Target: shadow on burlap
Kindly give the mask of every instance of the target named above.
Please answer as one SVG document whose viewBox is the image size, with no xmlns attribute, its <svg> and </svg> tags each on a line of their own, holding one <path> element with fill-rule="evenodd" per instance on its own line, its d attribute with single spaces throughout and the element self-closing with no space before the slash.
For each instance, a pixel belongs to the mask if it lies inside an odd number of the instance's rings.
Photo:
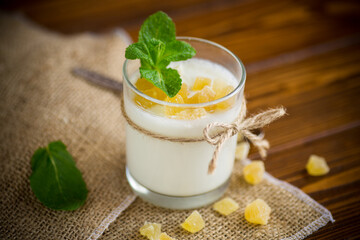
<svg viewBox="0 0 360 240">
<path fill-rule="evenodd" d="M 0 136 L 1 140 L 0 149 L 0 239 L 87 239 L 108 216 L 114 216 L 114 211 L 132 195 L 124 176 L 125 154 L 124 120 L 121 116 L 119 97 L 74 77 L 70 73 L 71 68 L 77 66 L 85 67 L 117 79 L 121 79 L 121 68 L 126 44 L 123 38 L 112 34 L 101 36 L 86 34 L 67 36 L 51 33 L 25 22 L 0 13 Z M 179 239 L 302 239 L 332 220 L 331 213 L 299 190 L 268 175 L 260 185 L 252 186 L 245 183 L 241 175 L 242 163 L 237 161 L 229 189 L 226 194 L 236 200 L 241 207 L 238 211 L 226 217 L 220 215 L 211 209 L 211 206 L 198 209 L 205 219 L 206 227 L 198 233 L 191 235 L 181 229 L 180 224 L 192 212 L 161 209 L 144 202 L 138 198 L 115 220 L 100 239 L 144 239 L 139 233 L 139 229 L 145 221 L 161 223 L 168 234 Z M 89 191 L 88 199 L 83 207 L 74 212 L 54 211 L 43 206 L 35 197 L 31 190 L 28 179 L 31 173 L 30 158 L 36 149 L 58 139 L 62 140 L 68 147 L 83 175 Z M 257 226 L 246 222 L 244 218 L 244 209 L 246 204 L 260 197 L 267 202 L 273 210 L 268 226 Z"/>
</svg>

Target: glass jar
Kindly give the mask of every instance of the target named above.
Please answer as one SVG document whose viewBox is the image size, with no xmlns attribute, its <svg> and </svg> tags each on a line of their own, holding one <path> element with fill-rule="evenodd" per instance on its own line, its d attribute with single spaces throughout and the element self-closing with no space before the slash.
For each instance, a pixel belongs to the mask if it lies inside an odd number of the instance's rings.
<svg viewBox="0 0 360 240">
<path fill-rule="evenodd" d="M 129 184 L 135 193 L 146 201 L 158 206 L 175 209 L 185 209 L 194 208 L 210 204 L 222 196 L 226 189 L 231 175 L 235 157 L 235 151 L 237 139 L 236 135 L 227 140 L 221 148 L 217 161 L 217 166 L 213 173 L 208 174 L 208 167 L 213 155 L 215 147 L 204 140 L 186 142 L 160 139 L 164 137 L 172 139 L 203 139 L 203 130 L 208 124 L 213 122 L 228 123 L 233 123 L 240 113 L 246 76 L 245 69 L 240 59 L 221 45 L 206 40 L 189 37 L 179 37 L 176 39 L 190 43 L 196 50 L 196 59 L 203 59 L 224 67 L 237 81 L 232 92 L 221 98 L 210 102 L 193 104 L 182 104 L 163 101 L 148 96 L 135 87 L 135 83 L 139 76 L 140 63 L 136 60 L 126 60 L 123 67 L 124 81 L 124 109 L 129 119 L 141 129 L 136 129 L 128 124 L 126 126 L 126 158 L 127 164 L 126 173 Z M 145 108 L 135 102 L 140 99 L 145 100 L 152 108 Z M 220 106 L 228 106 L 220 111 L 210 111 Z M 169 112 L 182 112 L 176 116 L 163 114 Z M 210 110 L 204 113 L 203 109 Z"/>
</svg>

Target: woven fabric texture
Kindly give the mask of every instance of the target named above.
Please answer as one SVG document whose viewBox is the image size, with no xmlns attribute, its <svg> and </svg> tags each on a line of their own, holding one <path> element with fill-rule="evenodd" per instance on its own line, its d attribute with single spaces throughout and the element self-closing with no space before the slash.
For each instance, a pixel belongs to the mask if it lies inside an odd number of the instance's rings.
<svg viewBox="0 0 360 240">
<path fill-rule="evenodd" d="M 257 185 L 253 186 L 246 183 L 242 175 L 242 170 L 243 166 L 249 163 L 249 159 L 245 161 L 237 161 L 235 165 L 229 188 L 225 195 L 232 198 L 239 204 L 240 208 L 235 212 L 227 216 L 223 216 L 213 210 L 211 206 L 205 207 L 198 210 L 205 221 L 205 228 L 196 234 L 191 234 L 182 229 L 180 225 L 191 213 L 194 210 L 179 211 L 169 210 L 160 208 L 147 203 L 138 198 L 120 215 L 104 234 L 100 239 L 142 239 L 139 230 L 145 221 L 158 223 L 162 224 L 162 230 L 177 239 L 206 239 L 211 240 L 215 239 L 220 240 L 231 239 L 235 240 L 242 239 L 285 239 L 289 240 L 302 239 L 310 235 L 318 229 L 326 225 L 330 221 L 334 221 L 329 211 L 320 205 L 300 190 L 293 186 L 282 181 L 278 180 L 267 174 L 262 182 Z M 259 197 L 262 199 L 272 208 L 271 216 L 269 222 L 266 226 L 255 225 L 247 222 L 244 217 L 244 212 L 245 206 Z"/>
<path fill-rule="evenodd" d="M 248 185 L 243 179 L 241 172 L 244 162 L 236 162 L 229 189 L 226 194 L 236 200 L 241 207 L 238 211 L 226 217 L 219 215 L 210 206 L 199 209 L 207 225 L 201 232 L 192 235 L 181 229 L 180 224 L 192 212 L 162 209 L 151 205 L 138 198 L 131 204 L 134 198 L 125 178 L 125 149 L 124 120 L 121 116 L 119 96 L 72 76 L 70 72 L 73 67 L 81 66 L 120 80 L 126 39 L 115 34 L 108 34 L 100 36 L 88 34 L 65 36 L 49 32 L 22 20 L 0 13 L 0 140 L 0 239 L 97 239 L 105 228 L 110 224 L 108 229 L 99 239 L 145 239 L 139 234 L 139 229 L 145 221 L 161 223 L 168 234 L 179 239 L 302 239 L 333 220 L 330 212 L 296 188 L 267 175 L 263 182 L 255 186 Z M 73 212 L 53 211 L 43 206 L 32 193 L 28 179 L 31 173 L 30 158 L 36 149 L 58 139 L 62 140 L 68 147 L 83 175 L 89 191 L 88 199 L 83 207 Z M 246 204 L 260 197 L 273 208 L 268 226 L 258 226 L 247 223 L 244 218 L 244 209 Z"/>
<path fill-rule="evenodd" d="M 0 140 L 0 239 L 86 239 L 116 207 L 122 203 L 132 193 L 125 179 L 124 124 L 121 114 L 119 96 L 99 88 L 73 76 L 70 72 L 72 68 L 82 66 L 121 80 L 121 67 L 124 60 L 125 41 L 115 34 L 100 36 L 85 34 L 65 36 L 48 32 L 23 20 L 0 14 Z M 30 158 L 38 147 L 47 145 L 51 141 L 60 139 L 65 143 L 82 173 L 89 190 L 87 201 L 79 210 L 71 212 L 50 210 L 42 205 L 36 198 L 30 188 L 29 177 L 31 173 Z"/>
</svg>

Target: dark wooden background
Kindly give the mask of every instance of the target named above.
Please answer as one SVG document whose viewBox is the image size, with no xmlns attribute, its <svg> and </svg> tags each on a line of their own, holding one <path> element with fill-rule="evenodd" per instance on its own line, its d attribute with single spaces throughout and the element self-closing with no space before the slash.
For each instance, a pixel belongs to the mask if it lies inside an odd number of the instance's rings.
<svg viewBox="0 0 360 240">
<path fill-rule="evenodd" d="M 176 23 L 178 35 L 205 38 L 219 43 L 228 48 L 241 58 L 247 67 L 248 76 L 245 91 L 249 104 L 250 112 L 282 104 L 287 108 L 289 115 L 265 129 L 267 137 L 272 145 L 265 167 L 271 174 L 300 188 L 331 211 L 336 221 L 320 230 L 307 239 L 351 239 L 360 238 L 360 41 L 360 2 L 348 0 L 308 0 L 300 1 L 280 0 L 276 1 L 260 0 L 193 0 L 172 1 L 168 0 L 135 0 L 129 1 L 104 0 L 100 1 L 92 0 L 2 0 L 1 9 L 7 11 L 19 11 L 36 22 L 50 29 L 68 34 L 86 31 L 104 32 L 116 27 L 121 27 L 128 31 L 133 39 L 137 39 L 137 33 L 141 24 L 146 17 L 157 10 L 162 10 L 168 13 Z M 310 154 L 317 154 L 326 158 L 331 170 L 328 175 L 321 177 L 310 177 L 305 170 L 305 165 Z M 258 158 L 257 154 L 253 153 L 250 158 Z"/>
</svg>

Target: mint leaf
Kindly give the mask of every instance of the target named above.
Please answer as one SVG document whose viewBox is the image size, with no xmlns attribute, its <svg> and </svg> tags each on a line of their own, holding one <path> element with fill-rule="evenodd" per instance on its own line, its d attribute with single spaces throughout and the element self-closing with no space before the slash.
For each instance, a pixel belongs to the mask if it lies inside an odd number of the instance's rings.
<svg viewBox="0 0 360 240">
<path fill-rule="evenodd" d="M 144 22 L 140 29 L 138 41 L 141 42 L 146 42 L 152 39 L 157 39 L 165 43 L 167 43 L 175 40 L 176 36 L 175 31 L 176 33 L 175 26 L 175 25 L 167 14 L 161 11 L 158 12 L 148 17 Z"/>
<path fill-rule="evenodd" d="M 169 61 L 169 62 L 174 61 L 182 61 L 193 57 L 196 53 L 195 49 L 189 44 L 185 42 L 176 40 L 167 44 L 164 53 L 162 57 L 162 60 Z"/>
<path fill-rule="evenodd" d="M 166 78 L 165 84 L 168 92 L 168 96 L 173 97 L 180 91 L 182 83 L 179 73 L 178 74 L 177 70 L 169 68 L 167 68 L 161 70 L 161 75 L 162 75 L 165 80 Z"/>
<path fill-rule="evenodd" d="M 66 146 L 60 141 L 51 142 L 47 147 L 37 149 L 33 155 L 31 160 L 32 174 L 30 177 L 30 183 L 32 190 L 38 199 L 46 206 L 52 209 L 59 210 L 75 210 L 84 204 L 87 197 L 88 190 L 80 172 L 77 168 L 73 159 L 69 152 L 66 150 Z"/>
<path fill-rule="evenodd" d="M 164 90 L 164 91 L 168 96 L 172 97 L 176 95 L 181 88 L 181 79 L 179 74 L 176 70 L 169 68 L 162 69 L 158 70 L 143 68 L 145 67 L 140 67 L 140 72 L 141 76 L 147 79 L 151 79 L 151 82 L 157 87 Z"/>
<path fill-rule="evenodd" d="M 142 59 L 147 61 L 152 64 L 154 64 L 150 56 L 150 53 L 146 45 L 142 42 L 137 42 L 139 43 L 135 43 L 128 46 L 125 52 L 125 57 L 128 59 L 133 59 L 131 60 L 138 59 Z"/>
<path fill-rule="evenodd" d="M 150 16 L 142 25 L 139 34 L 139 42 L 132 44 L 126 49 L 125 56 L 128 59 L 140 59 L 141 64 L 140 71 L 141 78 L 145 78 L 162 90 L 170 97 L 174 97 L 181 88 L 182 81 L 179 74 L 175 69 L 167 68 L 171 61 L 180 61 L 188 59 L 194 56 L 196 53 L 195 49 L 191 47 L 191 45 L 185 42 L 176 40 L 175 30 L 175 26 L 171 19 L 165 13 L 160 11 Z"/>
</svg>

